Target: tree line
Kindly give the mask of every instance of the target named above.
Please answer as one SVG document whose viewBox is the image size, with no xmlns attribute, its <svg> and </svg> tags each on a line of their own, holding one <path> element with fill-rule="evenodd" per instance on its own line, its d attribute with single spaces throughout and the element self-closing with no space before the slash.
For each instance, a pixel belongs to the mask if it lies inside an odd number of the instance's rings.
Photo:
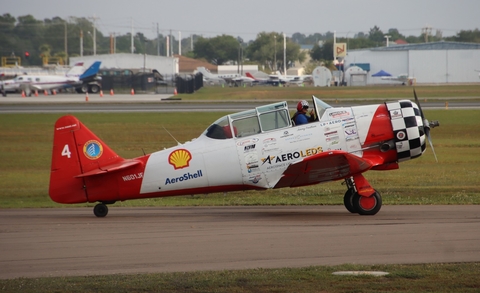
<svg viewBox="0 0 480 293">
<path fill-rule="evenodd" d="M 90 19 L 82 17 L 71 17 L 67 20 L 57 17 L 51 19 L 37 20 L 31 15 L 27 15 L 16 18 L 6 12 L 0 18 L 0 53 L 1 57 L 16 56 L 21 57 L 23 66 L 33 65 L 38 66 L 42 65 L 42 57 L 59 57 L 66 58 L 80 55 L 81 48 L 80 37 L 83 33 L 83 55 L 93 55 L 94 51 L 93 40 L 93 35 L 96 34 L 96 54 L 107 54 L 111 52 L 114 41 L 116 53 L 131 53 L 131 33 L 113 36 L 106 36 L 100 31 L 96 29 L 94 34 L 94 24 Z M 229 62 L 258 65 L 266 72 L 291 67 L 297 61 L 303 62 L 309 53 L 314 65 L 323 62 L 330 64 L 333 58 L 333 41 L 334 35 L 331 31 L 324 34 L 318 33 L 307 35 L 298 32 L 286 38 L 285 65 L 284 61 L 284 35 L 277 32 L 259 32 L 254 40 L 245 43 L 240 37 L 225 35 L 208 38 L 197 35 L 192 35 L 181 39 L 182 55 L 198 59 L 202 59 L 217 65 L 225 64 Z M 440 41 L 448 41 L 480 43 L 480 33 L 479 29 L 471 30 L 462 30 L 454 36 L 442 37 L 442 32 L 438 30 L 433 35 L 431 30 L 425 29 L 420 36 L 403 36 L 395 27 L 383 32 L 378 26 L 374 26 L 368 33 L 356 33 L 351 36 L 337 38 L 337 42 L 347 43 L 348 50 L 385 46 L 385 36 L 389 36 L 390 43 L 399 40 L 404 40 L 408 43 L 418 43 Z M 133 38 L 135 53 L 165 56 L 167 52 L 166 45 L 166 35 L 159 34 L 157 38 L 149 39 L 142 33 L 138 31 Z M 169 51 L 178 54 L 178 40 L 175 36 L 171 35 Z M 300 45 L 312 45 L 312 49 L 308 51 L 302 50 Z"/>
</svg>

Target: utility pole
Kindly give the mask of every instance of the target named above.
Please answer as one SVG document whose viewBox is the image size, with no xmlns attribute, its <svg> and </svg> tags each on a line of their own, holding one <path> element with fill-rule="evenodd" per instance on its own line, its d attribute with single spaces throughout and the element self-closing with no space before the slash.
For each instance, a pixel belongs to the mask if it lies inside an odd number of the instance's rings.
<svg viewBox="0 0 480 293">
<path fill-rule="evenodd" d="M 276 35 L 274 35 L 274 66 L 273 70 L 274 68 L 274 73 L 275 73 L 277 68 L 276 59 Z"/>
<path fill-rule="evenodd" d="M 159 25 L 157 21 L 157 55 L 160 56 L 160 44 L 159 29 Z"/>
<path fill-rule="evenodd" d="M 422 32 L 424 35 L 425 44 L 429 42 L 429 38 L 428 40 L 430 34 L 431 34 L 432 29 L 433 28 L 427 25 L 426 27 L 422 28 Z"/>
<path fill-rule="evenodd" d="M 99 18 L 95 16 L 95 13 L 93 17 L 90 17 L 88 18 L 93 20 L 93 54 L 95 57 L 96 53 L 96 20 L 99 19 Z"/>
<path fill-rule="evenodd" d="M 83 30 L 80 30 L 80 56 L 83 57 Z"/>
<path fill-rule="evenodd" d="M 65 34 L 64 37 L 65 55 L 66 58 L 65 63 L 67 66 L 68 64 L 68 54 L 67 37 L 67 23 L 65 20 L 64 27 Z"/>
<path fill-rule="evenodd" d="M 179 46 L 178 54 L 181 55 L 181 32 L 180 31 L 178 32 L 179 40 L 178 42 Z"/>
<path fill-rule="evenodd" d="M 286 35 L 287 34 L 283 33 L 284 41 L 284 75 L 286 78 Z"/>
<path fill-rule="evenodd" d="M 134 51 L 134 32 L 133 21 L 133 17 L 131 20 L 131 52 L 133 55 Z"/>
</svg>

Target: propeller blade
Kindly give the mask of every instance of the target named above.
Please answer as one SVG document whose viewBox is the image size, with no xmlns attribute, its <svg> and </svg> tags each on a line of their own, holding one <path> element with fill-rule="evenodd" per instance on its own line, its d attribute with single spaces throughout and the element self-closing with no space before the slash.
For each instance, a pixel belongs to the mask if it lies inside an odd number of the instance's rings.
<svg viewBox="0 0 480 293">
<path fill-rule="evenodd" d="M 416 93 L 415 89 L 414 88 L 414 93 L 415 101 L 417 105 L 419 108 L 420 113 L 422 118 L 422 121 L 425 121 L 425 117 L 422 110 L 419 100 Z"/>
<path fill-rule="evenodd" d="M 425 134 L 426 135 L 430 146 L 434 155 L 436 161 L 438 164 L 438 160 L 436 154 L 434 150 L 433 143 L 430 134 L 430 129 L 431 123 L 426 119 L 424 115 L 418 98 L 416 92 L 414 88 L 414 93 L 415 101 L 419 109 L 422 120 L 424 124 L 424 128 Z M 439 126 L 439 125 L 438 121 L 433 121 L 432 124 L 433 124 L 432 127 Z"/>
<path fill-rule="evenodd" d="M 432 140 L 430 134 L 430 128 L 425 128 L 425 133 L 429 142 L 429 144 L 432 150 L 432 152 L 434 155 L 436 161 L 438 164 L 438 160 L 434 149 Z"/>
</svg>

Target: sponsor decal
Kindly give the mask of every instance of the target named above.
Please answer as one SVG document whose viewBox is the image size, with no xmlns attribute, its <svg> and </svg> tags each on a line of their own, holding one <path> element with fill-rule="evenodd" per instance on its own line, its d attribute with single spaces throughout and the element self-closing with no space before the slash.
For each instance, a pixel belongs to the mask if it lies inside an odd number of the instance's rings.
<svg viewBox="0 0 480 293">
<path fill-rule="evenodd" d="M 168 158 L 168 162 L 173 166 L 175 170 L 184 168 L 189 167 L 189 163 L 192 158 L 191 154 L 188 150 L 184 149 L 177 149 L 170 154 Z"/>
<path fill-rule="evenodd" d="M 72 128 L 77 126 L 77 124 L 72 124 L 74 125 L 69 125 L 56 128 L 57 132 L 59 130 L 62 130 Z"/>
<path fill-rule="evenodd" d="M 310 148 L 305 150 L 287 153 L 276 156 L 267 156 L 266 158 L 262 158 L 262 166 L 266 163 L 270 164 L 275 163 L 280 163 L 304 157 L 312 156 L 313 155 L 323 152 L 323 151 L 322 147 L 318 147 L 316 148 Z"/>
<path fill-rule="evenodd" d="M 284 138 L 292 136 L 294 134 L 290 134 L 288 131 L 284 131 L 282 136 L 280 136 L 280 138 Z"/>
<path fill-rule="evenodd" d="M 356 135 L 357 133 L 356 129 L 345 129 L 345 134 L 349 136 Z"/>
<path fill-rule="evenodd" d="M 254 150 L 256 145 L 254 144 L 252 145 L 246 145 L 244 148 L 244 152 L 246 152 Z"/>
<path fill-rule="evenodd" d="M 342 120 L 340 119 L 336 119 L 338 120 L 334 120 L 327 122 L 323 122 L 319 125 L 322 127 L 329 125 L 332 125 L 337 124 L 342 122 Z"/>
<path fill-rule="evenodd" d="M 103 154 L 103 146 L 96 140 L 88 140 L 84 145 L 83 150 L 84 154 L 87 158 L 92 160 L 97 159 Z"/>
<path fill-rule="evenodd" d="M 178 177 L 166 178 L 165 185 L 173 184 L 181 182 L 199 178 L 203 176 L 202 170 L 197 170 L 197 172 L 195 173 L 189 173 L 191 172 L 186 173 L 181 176 Z"/>
<path fill-rule="evenodd" d="M 260 140 L 257 138 L 250 138 L 239 142 L 237 142 L 237 146 L 243 147 L 242 146 L 255 144 Z"/>
<path fill-rule="evenodd" d="M 124 176 L 122 176 L 122 178 L 124 182 L 129 181 L 130 181 L 143 178 L 143 172 L 139 172 L 139 173 L 132 174 Z"/>
<path fill-rule="evenodd" d="M 406 135 L 404 131 L 399 131 L 396 136 L 397 136 L 398 141 L 399 140 L 401 140 L 405 139 Z"/>
<path fill-rule="evenodd" d="M 337 111 L 329 113 L 329 116 L 333 118 L 337 118 L 345 116 L 349 116 L 351 115 L 350 112 L 349 112 L 345 110 L 340 110 L 342 111 Z"/>
<path fill-rule="evenodd" d="M 248 179 L 251 182 L 255 184 L 256 184 L 262 179 L 260 174 L 253 176 Z"/>
<path fill-rule="evenodd" d="M 396 109 L 398 110 L 391 110 L 390 113 L 391 119 L 395 119 L 402 118 L 402 114 L 400 110 Z"/>
</svg>

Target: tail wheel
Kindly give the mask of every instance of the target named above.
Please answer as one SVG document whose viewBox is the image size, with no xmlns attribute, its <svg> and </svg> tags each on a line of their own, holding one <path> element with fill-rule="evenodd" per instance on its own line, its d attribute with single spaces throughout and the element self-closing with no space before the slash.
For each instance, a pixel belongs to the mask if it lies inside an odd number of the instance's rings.
<svg viewBox="0 0 480 293">
<path fill-rule="evenodd" d="M 108 208 L 106 204 L 100 203 L 101 204 L 97 204 L 94 208 L 94 212 L 95 216 L 100 217 L 105 217 L 108 213 Z"/>
<path fill-rule="evenodd" d="M 354 194 L 352 198 L 353 205 L 355 210 L 361 215 L 375 215 L 380 209 L 382 205 L 382 199 L 380 195 L 376 190 L 375 193 L 368 197 L 362 196 L 357 193 Z"/>
<path fill-rule="evenodd" d="M 353 188 L 349 188 L 345 194 L 344 197 L 344 205 L 349 212 L 352 213 L 357 213 L 357 211 L 354 206 L 353 203 L 353 197 L 355 193 L 355 191 Z"/>
</svg>

